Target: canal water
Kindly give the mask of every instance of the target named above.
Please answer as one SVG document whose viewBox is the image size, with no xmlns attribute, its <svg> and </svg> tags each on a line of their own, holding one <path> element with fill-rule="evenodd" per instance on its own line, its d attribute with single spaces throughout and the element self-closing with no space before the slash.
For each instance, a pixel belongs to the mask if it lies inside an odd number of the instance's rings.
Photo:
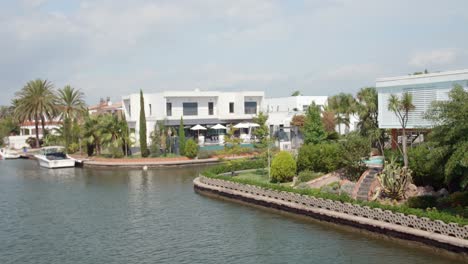
<svg viewBox="0 0 468 264">
<path fill-rule="evenodd" d="M 80 168 L 52 170 L 39 168 L 34 161 L 24 160 L 0 161 L 0 263 L 61 263 L 244 263 L 425 263 L 454 263 L 453 259 L 438 255 L 434 251 L 395 241 L 381 238 L 285 214 L 200 195 L 194 192 L 192 181 L 203 167 L 168 168 L 145 171 L 125 169 L 102 169 Z"/>
</svg>

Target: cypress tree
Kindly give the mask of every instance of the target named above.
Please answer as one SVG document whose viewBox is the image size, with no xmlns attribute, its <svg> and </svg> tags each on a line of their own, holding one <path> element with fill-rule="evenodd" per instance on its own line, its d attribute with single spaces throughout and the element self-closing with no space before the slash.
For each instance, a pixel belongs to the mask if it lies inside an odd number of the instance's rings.
<svg viewBox="0 0 468 264">
<path fill-rule="evenodd" d="M 328 137 L 321 119 L 319 106 L 316 105 L 315 102 L 312 102 L 307 111 L 303 129 L 304 139 L 305 144 L 317 144 L 323 141 Z"/>
<path fill-rule="evenodd" d="M 140 130 L 139 132 L 140 142 L 141 155 L 142 157 L 146 157 L 150 154 L 149 153 L 147 145 L 147 135 L 146 120 L 144 106 L 144 99 L 142 90 L 140 90 L 140 122 L 139 126 Z"/>
<path fill-rule="evenodd" d="M 183 117 L 181 116 L 180 122 L 178 136 L 179 134 L 179 151 L 180 155 L 184 156 L 185 154 L 185 147 L 186 143 L 185 132 L 184 128 Z"/>
</svg>

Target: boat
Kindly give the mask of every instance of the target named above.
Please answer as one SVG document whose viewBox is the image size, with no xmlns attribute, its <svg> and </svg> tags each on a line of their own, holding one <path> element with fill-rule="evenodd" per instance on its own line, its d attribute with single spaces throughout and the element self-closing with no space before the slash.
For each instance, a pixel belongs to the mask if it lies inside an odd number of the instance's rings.
<svg viewBox="0 0 468 264">
<path fill-rule="evenodd" d="M 41 167 L 53 169 L 58 168 L 64 168 L 75 167 L 75 160 L 66 154 L 64 147 L 58 146 L 47 146 L 49 147 L 44 147 L 40 149 L 40 153 L 33 156 L 38 160 L 38 162 Z"/>
<path fill-rule="evenodd" d="M 16 151 L 9 149 L 5 148 L 1 148 L 0 151 L 0 155 L 2 159 L 16 159 L 20 158 L 20 156 Z"/>
</svg>

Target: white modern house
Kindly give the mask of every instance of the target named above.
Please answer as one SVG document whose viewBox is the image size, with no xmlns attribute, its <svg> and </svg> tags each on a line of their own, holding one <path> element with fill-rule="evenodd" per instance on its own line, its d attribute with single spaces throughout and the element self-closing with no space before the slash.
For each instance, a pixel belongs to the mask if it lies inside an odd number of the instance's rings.
<svg viewBox="0 0 468 264">
<path fill-rule="evenodd" d="M 225 92 L 217 91 L 201 91 L 197 89 L 190 91 L 168 91 L 157 93 L 144 93 L 144 103 L 147 126 L 147 137 L 153 131 L 157 121 L 163 121 L 164 125 L 178 127 L 180 122 L 182 116 L 186 127 L 197 125 L 201 125 L 208 128 L 216 124 L 228 125 L 251 121 L 261 111 L 264 100 L 264 91 L 258 91 Z M 139 134 L 140 94 L 136 93 L 122 97 L 123 110 L 130 129 L 135 132 L 135 136 L 138 145 Z"/>
<path fill-rule="evenodd" d="M 294 146 L 291 147 L 297 147 L 302 144 L 302 140 L 299 136 L 298 131 L 291 130 L 291 126 L 290 123 L 295 115 L 303 115 L 308 108 L 313 102 L 322 107 L 326 105 L 328 97 L 326 96 L 288 96 L 290 97 L 267 98 L 265 100 L 262 111 L 268 115 L 268 119 L 267 124 L 270 129 L 270 135 L 275 135 L 280 141 L 289 142 Z"/>
<path fill-rule="evenodd" d="M 385 129 L 392 129 L 392 138 L 398 137 L 398 131 L 401 127 L 397 118 L 393 112 L 388 109 L 388 101 L 391 94 L 400 96 L 406 92 L 412 94 L 415 109 L 409 113 L 407 128 L 408 128 L 410 133 L 418 134 L 431 128 L 433 124 L 428 120 L 423 117 L 433 101 L 441 101 L 449 99 L 448 94 L 451 89 L 457 84 L 468 90 L 468 69 L 462 70 L 448 71 L 424 74 L 399 76 L 395 77 L 380 78 L 376 80 L 376 87 L 378 94 L 378 115 L 379 127 Z M 393 143 L 397 142 L 394 139 Z"/>
</svg>

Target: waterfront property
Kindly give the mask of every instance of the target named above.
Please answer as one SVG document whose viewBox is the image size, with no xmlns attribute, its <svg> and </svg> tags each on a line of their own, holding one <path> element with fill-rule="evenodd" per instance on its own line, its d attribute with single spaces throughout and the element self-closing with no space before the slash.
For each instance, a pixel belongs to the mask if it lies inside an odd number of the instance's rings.
<svg viewBox="0 0 468 264">
<path fill-rule="evenodd" d="M 302 136 L 296 127 L 291 126 L 292 119 L 297 115 L 304 115 L 311 104 L 314 103 L 322 109 L 327 105 L 328 96 L 304 96 L 300 95 L 298 96 L 279 97 L 271 98 L 266 98 L 263 106 L 263 110 L 268 116 L 267 125 L 269 126 L 270 134 L 278 138 L 280 147 L 284 144 L 289 144 L 294 148 L 298 148 L 303 142 Z M 349 131 L 345 131 L 345 124 L 336 124 L 336 131 L 343 134 L 347 132 L 355 130 L 357 126 L 358 120 L 356 115 L 351 115 L 350 118 Z"/>
<path fill-rule="evenodd" d="M 209 137 L 210 130 L 198 131 L 193 131 L 189 129 L 195 125 L 200 125 L 206 128 L 219 124 L 226 126 L 230 124 L 234 125 L 243 122 L 251 122 L 254 117 L 261 111 L 264 100 L 264 91 L 258 91 L 228 92 L 195 90 L 193 91 L 169 91 L 158 93 L 144 93 L 145 111 L 147 126 L 147 133 L 148 139 L 157 122 L 160 121 L 166 126 L 178 127 L 182 116 L 187 130 L 187 134 L 194 136 L 199 133 L 204 134 Z M 123 97 L 123 110 L 130 129 L 134 133 L 137 143 L 139 140 L 139 131 L 140 95 L 137 93 Z"/>
<path fill-rule="evenodd" d="M 448 100 L 448 93 L 456 84 L 468 89 L 468 69 L 464 70 L 448 71 L 432 73 L 382 78 L 376 79 L 376 86 L 378 94 L 378 118 L 379 128 L 386 129 L 391 129 L 393 138 L 399 138 L 398 131 L 401 127 L 398 119 L 392 111 L 388 110 L 388 102 L 390 95 L 394 94 L 400 96 L 406 92 L 412 94 L 414 107 L 416 109 L 409 111 L 407 129 L 411 141 L 423 140 L 424 133 L 434 125 L 430 120 L 423 118 L 433 101 L 441 101 Z M 400 142 L 401 139 L 391 141 L 396 148 L 396 142 Z"/>
</svg>

